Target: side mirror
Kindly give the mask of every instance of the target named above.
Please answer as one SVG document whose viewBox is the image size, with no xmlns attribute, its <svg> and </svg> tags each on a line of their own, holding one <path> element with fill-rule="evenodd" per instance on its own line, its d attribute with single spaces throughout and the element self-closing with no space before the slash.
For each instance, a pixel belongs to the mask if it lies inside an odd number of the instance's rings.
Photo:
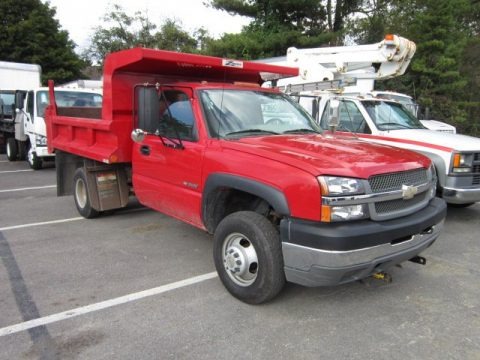
<svg viewBox="0 0 480 360">
<path fill-rule="evenodd" d="M 335 132 L 336 129 L 339 125 L 340 120 L 339 119 L 339 113 L 340 101 L 337 99 L 331 99 L 329 103 L 328 124 L 329 127 L 332 132 Z"/>
<path fill-rule="evenodd" d="M 25 98 L 26 96 L 26 92 L 24 91 L 16 91 L 15 96 L 15 107 L 19 109 L 23 109 L 24 105 Z"/>
<path fill-rule="evenodd" d="M 141 129 L 137 129 L 139 128 L 135 129 L 134 129 L 131 134 L 131 138 L 134 142 L 139 143 L 143 141 L 145 137 L 146 133 Z"/>
</svg>

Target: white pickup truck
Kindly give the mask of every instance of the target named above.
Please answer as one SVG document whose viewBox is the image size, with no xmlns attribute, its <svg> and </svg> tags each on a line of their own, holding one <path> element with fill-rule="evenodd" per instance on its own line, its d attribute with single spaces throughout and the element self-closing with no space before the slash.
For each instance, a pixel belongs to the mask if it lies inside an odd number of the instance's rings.
<svg viewBox="0 0 480 360">
<path fill-rule="evenodd" d="M 396 101 L 371 97 L 337 95 L 326 92 L 323 94 L 300 96 L 299 101 L 306 109 L 310 111 L 324 129 L 328 129 L 327 119 L 332 103 L 339 107 L 338 131 L 350 133 L 351 136 L 373 142 L 414 150 L 431 158 L 435 165 L 438 177 L 438 194 L 450 204 L 460 207 L 468 206 L 480 200 L 480 139 L 475 137 L 436 131 L 426 129 L 417 118 Z"/>
</svg>

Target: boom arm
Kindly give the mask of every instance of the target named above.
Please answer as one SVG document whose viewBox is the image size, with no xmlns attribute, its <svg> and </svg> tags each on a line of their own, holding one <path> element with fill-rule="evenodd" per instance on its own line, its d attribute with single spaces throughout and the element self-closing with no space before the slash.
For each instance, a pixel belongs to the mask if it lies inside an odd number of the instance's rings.
<svg viewBox="0 0 480 360">
<path fill-rule="evenodd" d="M 302 79 L 308 82 L 313 81 L 320 81 L 344 79 L 348 77 L 377 80 L 391 78 L 402 75 L 408 66 L 416 50 L 416 46 L 414 42 L 396 35 L 387 35 L 384 40 L 376 44 L 333 47 L 324 47 L 308 49 L 299 49 L 292 47 L 287 50 L 287 64 L 300 68 L 300 75 Z"/>
</svg>

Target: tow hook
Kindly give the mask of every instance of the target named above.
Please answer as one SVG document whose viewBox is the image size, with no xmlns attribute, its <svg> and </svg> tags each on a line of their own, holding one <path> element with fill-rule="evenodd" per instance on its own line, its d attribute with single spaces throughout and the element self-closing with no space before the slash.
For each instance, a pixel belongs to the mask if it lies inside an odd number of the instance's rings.
<svg viewBox="0 0 480 360">
<path fill-rule="evenodd" d="M 411 262 L 423 265 L 426 265 L 426 258 L 421 256 L 415 256 L 412 258 L 408 260 L 411 261 Z"/>
<path fill-rule="evenodd" d="M 384 272 L 377 272 L 379 273 L 374 273 L 372 276 L 374 279 L 381 280 L 387 283 L 391 283 L 393 280 L 390 274 L 388 274 Z"/>
</svg>

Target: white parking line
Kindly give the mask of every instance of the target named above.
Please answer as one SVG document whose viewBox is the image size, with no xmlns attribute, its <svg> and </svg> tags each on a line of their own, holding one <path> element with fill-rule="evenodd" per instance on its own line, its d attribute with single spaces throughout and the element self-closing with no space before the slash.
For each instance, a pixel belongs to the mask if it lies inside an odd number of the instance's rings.
<svg viewBox="0 0 480 360">
<path fill-rule="evenodd" d="M 12 189 L 0 190 L 0 193 L 9 192 L 24 191 L 29 190 L 33 190 L 50 188 L 54 188 L 57 186 L 55 185 L 46 185 L 48 186 L 30 187 L 20 188 Z"/>
<path fill-rule="evenodd" d="M 26 228 L 30 227 L 47 225 L 61 223 L 76 221 L 86 219 L 83 217 L 75 217 L 73 218 L 69 218 L 65 219 L 57 220 L 42 222 L 32 223 L 20 225 L 11 226 L 0 228 L 0 231 L 6 231 L 10 230 Z"/>
<path fill-rule="evenodd" d="M 22 170 L 12 170 L 4 171 L 0 171 L 0 174 L 9 173 L 26 172 L 30 172 L 35 170 L 32 169 L 26 169 Z"/>
<path fill-rule="evenodd" d="M 217 277 L 217 273 L 215 272 L 208 273 L 165 285 L 131 294 L 81 307 L 63 312 L 35 319 L 21 323 L 5 327 L 0 329 L 0 337 L 16 333 L 40 326 L 49 324 L 92 312 L 112 307 L 118 305 L 142 299 L 147 297 L 161 294 L 173 290 L 192 285 Z"/>
</svg>

